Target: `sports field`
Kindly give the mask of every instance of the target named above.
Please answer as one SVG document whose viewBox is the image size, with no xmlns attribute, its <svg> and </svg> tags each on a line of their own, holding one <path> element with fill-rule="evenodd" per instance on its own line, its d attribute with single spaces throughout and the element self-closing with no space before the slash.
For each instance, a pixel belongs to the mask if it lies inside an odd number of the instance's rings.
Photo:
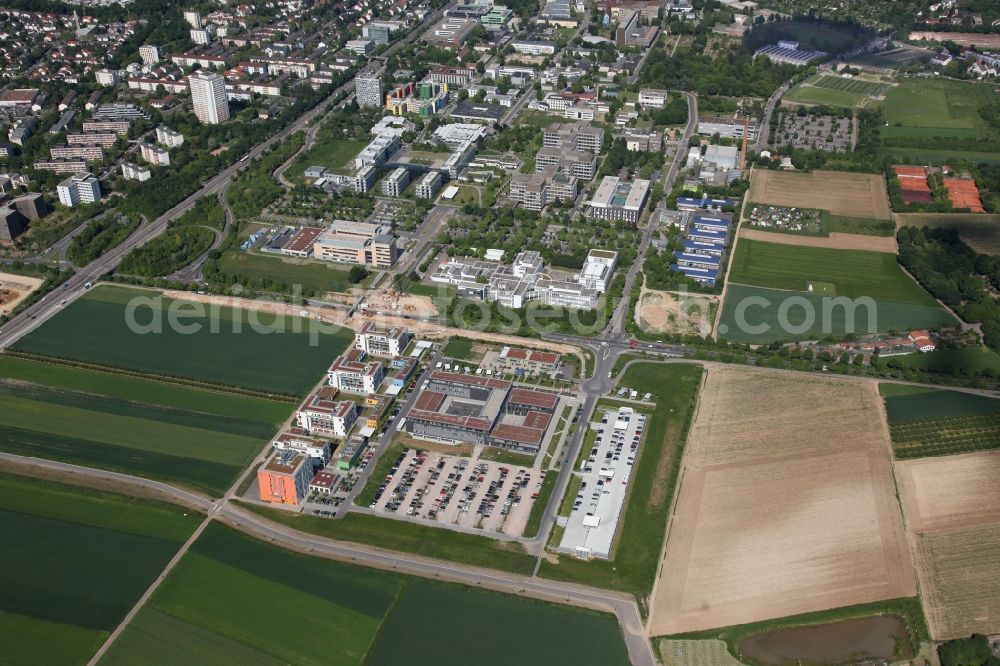
<svg viewBox="0 0 1000 666">
<path fill-rule="evenodd" d="M 884 110 L 891 136 L 905 136 L 908 128 L 916 128 L 914 136 L 927 134 L 921 128 L 934 130 L 936 136 L 968 137 L 968 130 L 975 130 L 980 136 L 992 133 L 978 111 L 982 104 L 994 98 L 993 87 L 988 84 L 958 81 L 950 79 L 904 78 L 888 92 L 885 99 Z"/>
<path fill-rule="evenodd" d="M 650 635 L 665 635 L 737 625 L 857 604 L 914 596 L 915 584 L 892 475 L 888 439 L 874 383 L 843 379 L 796 376 L 779 372 L 723 367 L 709 367 L 683 463 L 680 492 L 668 533 L 667 543 L 650 613 Z"/>
<path fill-rule="evenodd" d="M 73 303 L 16 343 L 15 350 L 167 376 L 242 387 L 268 393 L 301 395 L 311 388 L 352 338 L 352 331 L 311 320 L 166 299 L 156 292 L 115 286 L 98 286 Z"/>
<path fill-rule="evenodd" d="M 0 523 L 4 528 L 5 547 L 0 550 L 0 662 L 12 664 L 85 664 L 197 526 L 200 516 L 170 506 L 13 476 L 0 475 Z"/>
<path fill-rule="evenodd" d="M 930 390 L 899 395 L 885 395 L 885 385 L 882 385 L 894 453 L 900 459 L 945 455 L 1000 448 L 1000 399 L 954 391 Z"/>
<path fill-rule="evenodd" d="M 26 456 L 48 458 L 180 483 L 219 497 L 223 494 L 291 412 L 292 404 L 218 393 L 151 380 L 4 356 L 0 358 L 0 399 L 5 407 L 0 411 L 0 450 Z"/>
<path fill-rule="evenodd" d="M 799 84 L 785 95 L 785 100 L 807 104 L 820 104 L 847 107 L 864 106 L 870 99 L 882 97 L 890 87 L 890 84 L 825 74 L 819 74 Z"/>
<path fill-rule="evenodd" d="M 209 526 L 106 655 L 105 664 L 239 663 L 244 664 L 450 664 L 458 657 L 489 665 L 514 663 L 547 666 L 569 656 L 573 663 L 598 665 L 628 663 L 621 634 L 613 617 L 466 588 L 404 578 L 398 575 L 293 553 L 245 536 L 215 522 Z"/>
<path fill-rule="evenodd" d="M 833 215 L 852 217 L 880 219 L 890 219 L 891 211 L 884 177 L 879 175 L 842 172 L 818 171 L 803 173 L 762 169 L 754 169 L 751 179 L 751 186 L 746 196 L 748 201 L 779 206 L 811 208 L 829 211 Z"/>
<path fill-rule="evenodd" d="M 913 280 L 904 273 L 892 253 L 796 246 L 740 238 L 734 257 L 718 333 L 730 340 L 759 343 L 866 332 L 926 328 L 954 323 L 953 318 Z M 836 304 L 834 298 L 857 299 L 865 297 L 872 300 Z"/>
<path fill-rule="evenodd" d="M 1000 493 L 996 493 L 996 480 L 1000 474 L 1000 451 L 992 451 L 896 462 L 896 469 L 907 526 L 914 549 L 925 614 L 932 639 L 941 640 L 968 636 L 973 633 L 994 634 L 1000 630 Z"/>
</svg>

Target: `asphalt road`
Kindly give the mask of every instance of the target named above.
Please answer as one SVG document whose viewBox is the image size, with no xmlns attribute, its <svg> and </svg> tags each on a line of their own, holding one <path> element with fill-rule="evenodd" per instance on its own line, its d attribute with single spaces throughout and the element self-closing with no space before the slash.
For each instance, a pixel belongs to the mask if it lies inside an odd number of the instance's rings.
<svg viewBox="0 0 1000 666">
<path fill-rule="evenodd" d="M 757 139 L 750 149 L 758 153 L 767 147 L 769 139 L 770 129 L 770 125 L 773 113 L 782 96 L 787 92 L 790 86 L 790 82 L 786 82 L 779 87 L 769 98 L 765 106 L 762 121 L 757 134 Z"/>
</svg>

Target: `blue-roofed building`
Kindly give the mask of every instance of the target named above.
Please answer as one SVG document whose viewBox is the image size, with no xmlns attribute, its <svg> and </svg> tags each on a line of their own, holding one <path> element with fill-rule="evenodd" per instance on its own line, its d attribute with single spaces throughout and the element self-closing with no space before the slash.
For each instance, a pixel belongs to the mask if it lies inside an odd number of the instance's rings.
<svg viewBox="0 0 1000 666">
<path fill-rule="evenodd" d="M 716 211 L 720 211 L 725 207 L 735 207 L 737 203 L 736 199 L 730 197 L 718 198 L 713 198 L 706 195 L 699 197 L 679 197 L 677 203 L 678 210 L 690 210 L 704 209 Z"/>
<path fill-rule="evenodd" d="M 692 221 L 691 228 L 699 230 L 705 230 L 727 232 L 729 227 L 729 221 L 722 218 L 695 215 Z"/>
<path fill-rule="evenodd" d="M 721 262 L 721 257 L 704 254 L 698 254 L 679 251 L 675 251 L 674 256 L 679 266 L 690 266 L 714 270 L 718 270 Z"/>
<path fill-rule="evenodd" d="M 682 239 L 682 245 L 685 253 L 711 255 L 716 257 L 720 257 L 724 251 L 724 245 L 691 240 L 689 239 Z"/>
<path fill-rule="evenodd" d="M 726 232 L 722 231 L 708 230 L 702 230 L 693 228 L 688 231 L 687 236 L 689 240 L 707 243 L 712 243 L 724 247 L 726 242 L 727 236 Z"/>
<path fill-rule="evenodd" d="M 677 264 L 671 264 L 671 270 L 681 273 L 709 287 L 714 286 L 718 274 L 717 270 L 706 269 L 689 266 L 681 266 Z"/>
</svg>

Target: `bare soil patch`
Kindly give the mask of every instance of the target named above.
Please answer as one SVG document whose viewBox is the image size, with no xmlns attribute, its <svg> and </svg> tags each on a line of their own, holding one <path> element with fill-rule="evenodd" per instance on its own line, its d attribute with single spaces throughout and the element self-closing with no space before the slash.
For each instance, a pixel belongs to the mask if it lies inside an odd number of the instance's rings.
<svg viewBox="0 0 1000 666">
<path fill-rule="evenodd" d="M 935 641 L 967 636 L 972 633 L 994 634 L 1000 632 L 1000 497 L 996 484 L 1000 474 L 1000 450 L 900 461 L 896 465 L 907 526 L 914 549 L 923 606 L 931 636 Z"/>
<path fill-rule="evenodd" d="M 391 289 L 382 289 L 370 294 L 367 299 L 367 307 L 372 310 L 392 312 L 410 316 L 435 316 L 440 313 L 429 296 L 401 293 Z"/>
<path fill-rule="evenodd" d="M 891 212 L 884 177 L 879 175 L 828 171 L 815 171 L 807 173 L 754 169 L 747 201 L 783 206 L 811 208 L 827 210 L 836 215 L 866 218 L 891 219 Z"/>
<path fill-rule="evenodd" d="M 713 320 L 712 309 L 718 298 L 697 296 L 691 294 L 679 295 L 675 293 L 648 289 L 643 285 L 635 313 L 635 322 L 644 331 L 651 333 L 677 333 L 689 335 L 707 335 L 711 333 Z"/>
<path fill-rule="evenodd" d="M 710 367 L 686 450 L 680 493 L 652 603 L 649 627 L 651 635 L 664 635 L 736 625 L 837 607 L 915 595 L 915 581 L 892 476 L 887 429 L 882 421 L 875 383 L 835 378 L 821 378 L 752 369 Z"/>
<path fill-rule="evenodd" d="M 0 273 L 0 316 L 10 313 L 26 298 L 43 284 L 43 279 L 7 273 Z"/>
<path fill-rule="evenodd" d="M 895 254 L 897 250 L 896 238 L 890 236 L 886 237 L 836 232 L 831 232 L 828 237 L 800 235 L 788 233 L 776 233 L 743 227 L 739 236 L 747 239 L 779 244 L 806 247 L 816 247 L 832 249 L 859 250 L 890 253 Z"/>
</svg>

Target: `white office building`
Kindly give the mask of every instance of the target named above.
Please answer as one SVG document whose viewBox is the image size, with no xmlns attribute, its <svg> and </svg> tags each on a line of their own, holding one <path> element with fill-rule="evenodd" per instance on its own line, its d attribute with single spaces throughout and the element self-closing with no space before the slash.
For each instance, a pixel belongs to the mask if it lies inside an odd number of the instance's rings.
<svg viewBox="0 0 1000 666">
<path fill-rule="evenodd" d="M 189 76 L 189 83 L 195 115 L 201 122 L 209 124 L 218 124 L 230 118 L 228 102 L 226 94 L 224 78 L 218 74 L 199 71 Z"/>
</svg>

